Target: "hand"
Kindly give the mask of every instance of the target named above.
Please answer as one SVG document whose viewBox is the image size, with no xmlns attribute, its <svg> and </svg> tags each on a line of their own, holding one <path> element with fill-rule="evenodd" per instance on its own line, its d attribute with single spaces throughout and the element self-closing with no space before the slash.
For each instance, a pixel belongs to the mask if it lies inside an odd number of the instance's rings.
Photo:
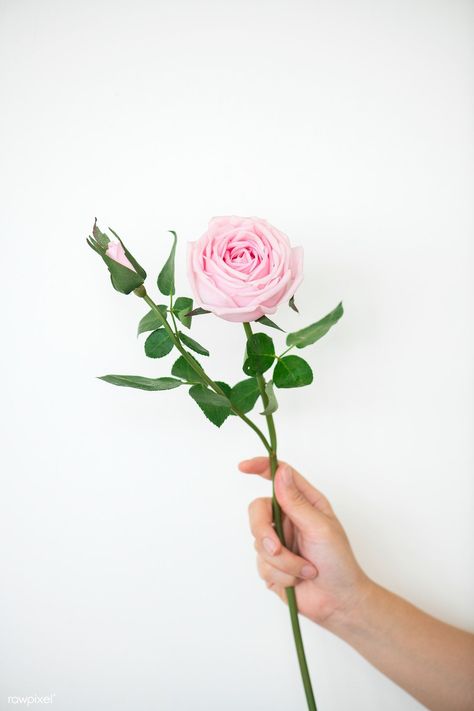
<svg viewBox="0 0 474 711">
<path fill-rule="evenodd" d="M 275 494 L 282 509 L 286 548 L 282 545 L 273 526 L 271 498 L 258 498 L 249 505 L 250 528 L 255 538 L 259 574 L 266 582 L 268 587 L 275 592 L 286 602 L 285 588 L 295 586 L 298 609 L 302 614 L 321 625 L 328 624 L 333 617 L 347 616 L 366 594 L 371 582 L 357 563 L 344 530 L 335 515 L 327 499 L 296 471 L 287 464 L 280 462 L 275 478 Z M 267 479 L 271 479 L 268 457 L 258 457 L 239 463 L 239 470 L 245 473 L 259 475 Z"/>
</svg>

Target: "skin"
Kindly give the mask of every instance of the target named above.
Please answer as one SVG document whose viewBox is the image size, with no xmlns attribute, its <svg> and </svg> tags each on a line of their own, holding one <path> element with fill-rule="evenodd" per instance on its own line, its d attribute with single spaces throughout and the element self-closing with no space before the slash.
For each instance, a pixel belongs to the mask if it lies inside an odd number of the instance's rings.
<svg viewBox="0 0 474 711">
<path fill-rule="evenodd" d="M 373 665 L 432 711 L 474 711 L 474 636 L 434 618 L 371 580 L 359 566 L 344 530 L 327 499 L 294 469 L 281 461 L 275 477 L 275 492 L 284 514 L 284 525 L 287 547 L 282 547 L 272 524 L 271 498 L 258 498 L 249 505 L 250 528 L 255 539 L 258 572 L 268 587 L 286 603 L 285 587 L 295 586 L 298 608 L 301 614 L 345 640 Z M 259 457 L 239 463 L 239 471 L 271 479 L 268 458 Z"/>
</svg>

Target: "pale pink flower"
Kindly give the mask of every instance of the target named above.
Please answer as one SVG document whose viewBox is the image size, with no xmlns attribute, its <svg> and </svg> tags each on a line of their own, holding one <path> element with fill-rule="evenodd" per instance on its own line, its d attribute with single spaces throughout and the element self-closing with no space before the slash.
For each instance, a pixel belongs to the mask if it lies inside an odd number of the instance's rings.
<svg viewBox="0 0 474 711">
<path fill-rule="evenodd" d="M 291 247 L 288 237 L 263 219 L 252 217 L 225 216 L 212 218 L 206 231 L 197 241 L 188 243 L 188 275 L 195 299 L 199 306 L 229 321 L 239 322 L 252 321 L 264 315 L 274 313 L 280 303 L 292 297 L 303 279 L 303 247 Z"/>
</svg>

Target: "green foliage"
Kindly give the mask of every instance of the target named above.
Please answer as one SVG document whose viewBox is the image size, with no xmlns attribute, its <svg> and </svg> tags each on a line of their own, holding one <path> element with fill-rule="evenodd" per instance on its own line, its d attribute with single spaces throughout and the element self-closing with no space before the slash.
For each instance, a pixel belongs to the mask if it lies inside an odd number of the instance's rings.
<svg viewBox="0 0 474 711">
<path fill-rule="evenodd" d="M 197 353 L 206 356 L 210 356 L 209 351 L 196 341 L 184 333 L 180 331 L 179 334 L 180 340 L 187 346 Z"/>
<path fill-rule="evenodd" d="M 295 346 L 299 348 L 303 348 L 314 343 L 326 334 L 337 322 L 343 316 L 343 307 L 341 301 L 336 308 L 319 321 L 311 325 L 296 332 L 288 334 L 286 341 L 288 346 Z"/>
<path fill-rule="evenodd" d="M 184 357 L 180 356 L 173 365 L 172 370 L 172 375 L 179 378 L 191 383 L 200 383 L 204 382 L 201 376 L 199 376 Z M 195 360 L 191 354 L 188 354 L 191 359 L 196 363 L 200 365 L 197 360 Z"/>
<path fill-rule="evenodd" d="M 225 397 L 229 400 L 230 400 L 231 388 L 227 383 L 220 381 L 215 381 L 216 385 L 218 385 L 223 392 Z"/>
<path fill-rule="evenodd" d="M 244 414 L 250 412 L 253 408 L 259 396 L 259 388 L 256 378 L 248 378 L 236 384 L 232 389 L 230 393 L 230 399 L 233 406 Z"/>
<path fill-rule="evenodd" d="M 299 309 L 297 307 L 295 301 L 295 296 L 293 295 L 290 299 L 288 304 L 291 309 L 297 313 L 299 313 Z"/>
<path fill-rule="evenodd" d="M 193 310 L 187 314 L 190 317 L 207 314 L 211 313 L 211 312 L 202 308 L 198 307 Z"/>
<path fill-rule="evenodd" d="M 173 236 L 173 243 L 170 254 L 165 264 L 158 277 L 157 282 L 158 287 L 161 293 L 165 295 L 174 295 L 175 291 L 175 258 L 177 239 L 176 232 L 169 230 Z"/>
<path fill-rule="evenodd" d="M 140 389 L 148 391 L 156 391 L 173 389 L 178 387 L 183 384 L 182 381 L 171 377 L 163 377 L 154 379 L 145 377 L 128 375 L 106 375 L 99 378 L 104 381 L 114 385 Z"/>
<path fill-rule="evenodd" d="M 202 385 L 193 385 L 189 390 L 190 395 L 195 401 L 208 419 L 219 428 L 231 413 L 231 405 L 229 399 L 217 393 Z"/>
<path fill-rule="evenodd" d="M 192 310 L 193 304 L 193 299 L 188 297 L 179 297 L 174 301 L 173 308 L 173 312 L 185 327 L 189 328 L 191 327 L 192 317 L 187 314 Z"/>
<path fill-rule="evenodd" d="M 267 334 L 261 333 L 255 333 L 247 340 L 246 351 L 246 355 L 243 367 L 244 372 L 248 375 L 262 374 L 271 367 L 275 358 L 275 348 L 272 340 Z"/>
<path fill-rule="evenodd" d="M 275 394 L 272 379 L 266 383 L 265 390 L 268 402 L 265 408 L 261 414 L 267 416 L 273 414 L 278 408 L 278 404 L 277 399 Z"/>
<path fill-rule="evenodd" d="M 151 333 L 147 338 L 144 345 L 146 355 L 151 358 L 160 358 L 166 356 L 173 348 L 174 344 L 167 331 L 163 328 L 159 328 Z"/>
<path fill-rule="evenodd" d="M 93 237 L 96 241 L 99 247 L 106 250 L 109 244 L 110 240 L 106 233 L 102 232 L 97 225 L 97 217 L 94 222 L 92 233 L 93 233 Z"/>
<path fill-rule="evenodd" d="M 255 322 L 278 330 L 282 332 L 284 332 L 285 331 L 274 322 L 266 316 L 265 315 L 255 320 Z"/>
<path fill-rule="evenodd" d="M 299 356 L 290 355 L 279 359 L 273 373 L 273 381 L 275 386 L 279 388 L 291 388 L 304 386 L 310 384 L 313 380 L 313 374 L 311 368 L 307 362 Z"/>
<path fill-rule="evenodd" d="M 163 325 L 161 320 L 153 309 L 152 309 L 141 319 L 138 326 L 137 335 L 145 332 L 152 331 L 159 328 Z M 165 319 L 167 314 L 167 307 L 164 305 L 158 305 L 158 308 Z"/>
</svg>

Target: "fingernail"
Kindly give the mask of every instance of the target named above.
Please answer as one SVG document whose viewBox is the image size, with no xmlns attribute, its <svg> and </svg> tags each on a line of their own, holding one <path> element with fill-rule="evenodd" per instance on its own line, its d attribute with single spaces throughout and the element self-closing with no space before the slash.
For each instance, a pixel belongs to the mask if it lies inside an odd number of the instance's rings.
<svg viewBox="0 0 474 711">
<path fill-rule="evenodd" d="M 262 543 L 264 548 L 267 553 L 273 556 L 276 550 L 276 545 L 274 541 L 270 538 L 268 537 L 264 537 Z"/>
<path fill-rule="evenodd" d="M 285 485 L 289 485 L 291 484 L 293 479 L 291 467 L 287 465 L 284 465 L 284 466 L 281 473 L 282 479 Z"/>
<path fill-rule="evenodd" d="M 301 571 L 301 576 L 305 578 L 313 578 L 315 577 L 317 572 L 315 568 L 313 566 L 309 565 L 304 565 Z"/>
</svg>

